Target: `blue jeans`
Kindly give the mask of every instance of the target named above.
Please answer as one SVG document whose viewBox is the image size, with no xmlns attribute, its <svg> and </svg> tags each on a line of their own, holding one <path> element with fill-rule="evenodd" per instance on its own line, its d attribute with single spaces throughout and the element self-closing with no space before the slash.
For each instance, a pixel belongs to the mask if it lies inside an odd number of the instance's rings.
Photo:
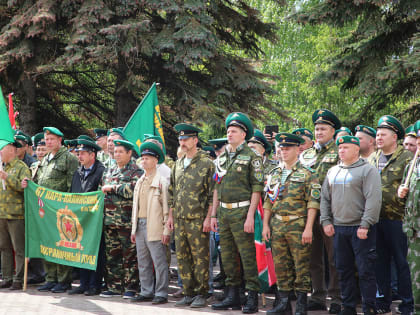
<svg viewBox="0 0 420 315">
<path fill-rule="evenodd" d="M 384 297 L 377 300 L 377 307 L 382 308 L 389 309 L 392 303 L 391 282 L 391 258 L 394 258 L 395 264 L 397 269 L 398 283 L 398 292 L 401 297 L 402 301 L 399 307 L 400 311 L 405 312 L 413 311 L 414 305 L 412 291 L 410 271 L 407 259 L 408 244 L 406 235 L 402 229 L 402 221 L 384 219 L 380 219 L 377 225 L 377 251 L 378 257 L 376 267 L 376 276 L 379 293 Z"/>
<path fill-rule="evenodd" d="M 357 293 L 355 262 L 359 276 L 359 284 L 363 302 L 362 303 L 363 310 L 366 314 L 369 309 L 375 309 L 376 295 L 375 263 L 376 259 L 376 226 L 372 226 L 368 234 L 368 238 L 364 240 L 357 238 L 357 232 L 358 226 L 334 226 L 335 231 L 334 240 L 335 261 L 337 272 L 339 276 L 339 281 L 342 297 L 342 303 L 344 307 L 356 309 L 358 296 Z"/>
</svg>

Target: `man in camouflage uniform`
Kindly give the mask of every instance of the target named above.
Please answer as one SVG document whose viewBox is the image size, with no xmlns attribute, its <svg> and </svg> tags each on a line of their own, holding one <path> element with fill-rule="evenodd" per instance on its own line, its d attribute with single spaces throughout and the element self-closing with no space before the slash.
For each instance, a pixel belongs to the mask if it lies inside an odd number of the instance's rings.
<svg viewBox="0 0 420 315">
<path fill-rule="evenodd" d="M 66 147 L 62 146 L 63 133 L 58 129 L 54 127 L 44 127 L 44 137 L 47 148 L 49 152 L 44 158 L 34 174 L 32 179 L 41 186 L 63 192 L 69 192 L 71 185 L 73 175 L 78 166 L 78 159 L 73 155 L 67 151 Z M 46 279 L 47 283 L 37 289 L 43 293 L 49 291 L 56 293 L 61 293 L 71 288 L 72 277 L 72 268 L 68 266 L 44 261 L 45 269 L 47 274 Z"/>
<path fill-rule="evenodd" d="M 228 144 L 224 153 L 220 155 L 216 161 L 216 188 L 214 192 L 212 216 L 212 230 L 217 231 L 216 211 L 219 207 L 217 217 L 219 221 L 220 245 L 225 272 L 227 276 L 226 283 L 228 287 L 228 292 L 225 299 L 220 303 L 213 304 L 212 308 L 216 310 L 241 309 L 241 304 L 239 296 L 239 286 L 241 282 L 239 255 L 242 260 L 244 271 L 245 285 L 248 290 L 247 302 L 243 308 L 242 313 L 253 313 L 258 312 L 258 292 L 260 288 L 256 259 L 256 252 L 254 242 L 254 215 L 260 199 L 264 181 L 264 175 L 261 158 L 250 149 L 246 142 L 254 135 L 252 123 L 244 113 L 232 113 L 227 117 L 226 122 Z"/>
<path fill-rule="evenodd" d="M 25 250 L 25 235 L 24 212 L 24 202 L 23 189 L 20 184 L 24 178 L 30 177 L 30 172 L 26 164 L 17 157 L 17 147 L 20 147 L 20 143 L 16 142 L 12 144 L 1 140 L 0 145 L 2 148 L 0 152 L 2 161 L 5 165 L 4 170 L 0 171 L 0 237 L 1 267 L 3 280 L 0 284 L 0 288 L 9 288 L 12 290 L 21 290 L 24 270 Z M 12 249 L 15 251 L 16 273 L 13 272 L 13 254 Z M 3 190 L 1 181 L 4 181 L 6 189 Z"/>
<path fill-rule="evenodd" d="M 320 185 L 313 170 L 300 164 L 298 159 L 299 153 L 299 145 L 304 143 L 304 139 L 297 135 L 286 133 L 281 133 L 275 136 L 280 146 L 283 163 L 269 173 L 265 190 L 267 194 L 264 204 L 263 238 L 268 242 L 271 233 L 278 289 L 277 304 L 266 314 L 285 314 L 292 311 L 289 297 L 291 292 L 296 291 L 297 296 L 296 315 L 303 315 L 307 313 L 307 294 L 311 289 L 311 282 L 309 268 L 311 252 L 312 234 L 313 225 L 320 206 Z M 271 221 L 272 233 L 269 226 L 270 217 Z"/>
<path fill-rule="evenodd" d="M 380 297 L 376 300 L 377 314 L 385 314 L 391 312 L 392 297 L 391 292 L 391 260 L 393 256 L 397 268 L 398 282 L 398 292 L 403 302 L 398 306 L 403 315 L 412 313 L 414 307 L 409 266 L 406 258 L 408 249 L 407 241 L 407 237 L 402 228 L 402 222 L 404 215 L 404 200 L 398 198 L 397 193 L 398 188 L 401 183 L 406 165 L 409 164 L 413 157 L 412 152 L 404 150 L 402 146 L 398 144 L 398 140 L 404 138 L 404 129 L 401 123 L 394 117 L 389 115 L 385 115 L 379 119 L 377 129 L 376 141 L 378 149 L 369 159 L 369 162 L 378 169 L 381 175 L 382 187 L 382 204 L 381 208 L 380 219 L 377 225 L 377 255 L 376 273 L 379 295 Z"/>
<path fill-rule="evenodd" d="M 269 159 L 269 156 L 271 152 L 272 148 L 271 144 L 268 142 L 266 138 L 260 130 L 256 129 L 255 128 L 253 137 L 249 140 L 248 141 L 248 146 L 263 159 L 263 168 L 265 175 L 266 176 L 271 170 L 277 166 L 276 162 Z"/>
<path fill-rule="evenodd" d="M 138 273 L 136 253 L 136 245 L 130 242 L 131 228 L 131 218 L 134 188 L 138 179 L 142 176 L 143 172 L 136 164 L 132 157 L 134 145 L 126 140 L 114 140 L 113 144 L 114 152 L 115 164 L 104 173 L 101 185 L 101 190 L 105 193 L 104 208 L 104 227 L 106 259 L 106 280 L 108 290 L 101 293 L 100 296 L 106 298 L 120 296 L 124 293 L 123 298 L 130 298 L 134 297 L 138 286 Z"/>
<path fill-rule="evenodd" d="M 98 146 L 101 147 L 102 150 L 98 152 L 97 157 L 98 161 L 99 161 L 103 164 L 105 164 L 109 158 L 108 147 L 107 145 L 108 137 L 107 135 L 108 131 L 107 129 L 96 128 L 94 129 L 95 137 L 95 141 Z"/>
<path fill-rule="evenodd" d="M 408 245 L 408 261 L 411 273 L 412 288 L 416 314 L 420 314 L 420 156 L 418 156 L 416 160 L 414 160 L 406 167 L 402 183 L 397 194 L 401 198 L 405 198 L 406 208 L 404 219 L 403 228 L 404 231 L 407 235 L 409 244 Z M 420 152 L 420 120 L 414 125 L 414 129 L 416 132 L 416 137 L 417 151 Z M 407 179 L 409 169 L 412 163 L 414 163 L 414 167 L 408 182 L 408 188 L 404 185 Z"/>
<path fill-rule="evenodd" d="M 184 291 L 184 297 L 174 305 L 179 306 L 189 305 L 194 308 L 203 307 L 207 305 L 205 297 L 209 289 L 209 242 L 210 218 L 214 185 L 213 175 L 216 168 L 205 152 L 197 148 L 199 128 L 182 123 L 174 126 L 179 135 L 179 142 L 181 150 L 185 152 L 185 156 L 177 160 L 172 170 L 169 191 L 169 203 L 170 211 L 167 226 L 175 231 L 175 241 L 179 272 L 182 280 Z"/>
<path fill-rule="evenodd" d="M 328 294 L 331 298 L 329 313 L 336 314 L 340 312 L 341 308 L 341 296 L 339 287 L 338 278 L 334 262 L 334 257 L 333 238 L 326 236 L 317 217 L 314 225 L 310 271 L 312 280 L 312 292 L 310 300 L 308 304 L 308 310 L 326 310 L 326 303 L 327 291 L 325 287 L 325 272 L 324 249 L 326 250 L 328 257 L 329 277 Z M 316 144 L 311 148 L 303 152 L 300 156 L 300 160 L 303 165 L 313 168 L 316 172 L 321 186 L 329 169 L 338 163 L 338 149 L 334 141 L 334 137 L 335 131 L 341 127 L 341 122 L 333 113 L 325 109 L 315 110 L 312 116 L 312 120 L 315 126 L 315 134 Z"/>
</svg>

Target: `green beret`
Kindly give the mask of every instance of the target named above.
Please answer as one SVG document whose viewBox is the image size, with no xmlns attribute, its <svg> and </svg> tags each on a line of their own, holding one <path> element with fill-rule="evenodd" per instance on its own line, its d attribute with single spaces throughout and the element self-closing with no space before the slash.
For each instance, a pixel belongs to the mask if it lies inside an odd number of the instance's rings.
<svg viewBox="0 0 420 315">
<path fill-rule="evenodd" d="M 246 132 L 246 135 L 245 140 L 248 140 L 252 138 L 254 134 L 254 129 L 251 121 L 248 116 L 243 113 L 239 112 L 235 112 L 230 114 L 229 114 L 225 122 L 226 129 L 227 129 L 231 126 L 235 126 L 240 128 Z"/>
<path fill-rule="evenodd" d="M 166 154 L 166 150 L 165 145 L 162 138 L 160 136 L 156 135 L 148 134 L 144 134 L 144 142 L 152 140 L 155 140 L 159 142 L 162 146 L 162 149 L 165 156 Z"/>
<path fill-rule="evenodd" d="M 327 124 L 333 127 L 333 128 L 337 130 L 341 127 L 341 123 L 337 116 L 333 113 L 330 111 L 326 109 L 319 109 L 314 112 L 312 116 L 312 120 L 315 125 L 318 124 Z"/>
<path fill-rule="evenodd" d="M 409 126 L 405 129 L 405 136 L 417 137 L 417 134 L 414 128 L 414 124 L 413 124 Z"/>
<path fill-rule="evenodd" d="M 16 130 L 15 133 L 15 139 L 24 141 L 25 142 L 29 145 L 32 145 L 32 142 L 31 137 L 30 137 L 20 130 Z"/>
<path fill-rule="evenodd" d="M 219 138 L 215 139 L 211 139 L 208 141 L 211 146 L 212 146 L 214 150 L 220 150 L 223 146 L 227 144 L 227 138 Z"/>
<path fill-rule="evenodd" d="M 190 124 L 184 123 L 180 123 L 176 125 L 175 124 L 174 129 L 179 133 L 178 138 L 179 140 L 190 138 L 188 137 L 198 136 L 198 133 L 201 133 L 202 131 L 201 129 L 194 126 Z"/>
<path fill-rule="evenodd" d="M 399 139 L 403 139 L 405 134 L 405 131 L 403 126 L 400 121 L 396 118 L 390 115 L 386 115 L 384 116 L 383 116 L 379 119 L 377 129 L 381 128 L 385 128 L 393 131 L 397 134 L 398 138 Z"/>
<path fill-rule="evenodd" d="M 124 140 L 125 138 L 125 136 L 122 130 L 118 128 L 110 128 L 107 133 L 107 137 L 108 136 L 112 133 L 116 133 L 120 135 Z"/>
<path fill-rule="evenodd" d="M 98 152 L 102 150 L 100 146 L 99 146 L 93 141 L 87 140 L 79 137 L 76 141 L 77 145 L 78 145 L 76 151 L 83 151 Z"/>
<path fill-rule="evenodd" d="M 89 136 L 85 135 L 80 135 L 77 139 L 77 140 L 81 139 L 86 140 L 93 142 L 95 142 L 95 140 Z"/>
<path fill-rule="evenodd" d="M 420 137 L 420 120 L 419 120 L 415 123 L 414 124 L 414 130 L 416 131 L 417 135 L 417 137 Z"/>
<path fill-rule="evenodd" d="M 44 133 L 49 134 L 53 134 L 60 137 L 64 137 L 64 135 L 58 128 L 54 127 L 44 127 L 43 129 Z"/>
<path fill-rule="evenodd" d="M 302 144 L 306 141 L 300 136 L 292 133 L 285 133 L 283 132 L 276 135 L 275 138 L 278 143 L 279 147 L 298 146 L 301 144 Z"/>
<path fill-rule="evenodd" d="M 32 140 L 35 146 L 41 145 L 45 145 L 44 137 L 44 133 L 42 132 L 40 132 L 33 136 L 33 140 Z"/>
<path fill-rule="evenodd" d="M 73 139 L 69 140 L 64 140 L 64 144 L 68 149 L 69 151 L 73 151 L 77 146 L 77 139 Z"/>
<path fill-rule="evenodd" d="M 149 142 L 143 142 L 140 147 L 140 156 L 147 155 L 153 156 L 157 158 L 159 164 L 163 163 L 165 159 L 165 156 L 159 145 L 155 144 L 157 143 Z"/>
<path fill-rule="evenodd" d="M 376 130 L 374 128 L 367 126 L 363 125 L 360 125 L 356 126 L 355 130 L 356 134 L 358 132 L 362 132 L 374 138 L 376 138 Z"/>
<path fill-rule="evenodd" d="M 347 143 L 354 144 L 358 146 L 360 146 L 360 142 L 358 138 L 354 136 L 341 136 L 336 140 L 336 144 L 337 146 L 341 144 Z"/>
<path fill-rule="evenodd" d="M 27 139 L 24 135 L 20 134 L 21 135 L 16 134 L 14 137 L 15 140 L 20 140 L 25 142 L 26 143 L 27 143 Z"/>
<path fill-rule="evenodd" d="M 334 136 L 335 138 L 339 132 L 345 132 L 349 135 L 351 136 L 353 135 L 350 129 L 346 127 L 342 126 L 342 127 L 336 130 Z"/>
<path fill-rule="evenodd" d="M 115 139 L 117 140 L 113 140 L 115 146 L 123 146 L 128 150 L 136 151 L 134 145 L 130 142 L 126 140 L 125 140 Z"/>
<path fill-rule="evenodd" d="M 311 139 L 312 141 L 313 139 L 313 134 L 309 129 L 305 128 L 298 128 L 300 129 L 296 129 L 292 131 L 292 135 L 293 134 L 300 136 L 305 136 Z"/>
<path fill-rule="evenodd" d="M 104 136 L 108 136 L 107 135 L 108 130 L 106 129 L 98 128 L 96 128 L 93 130 L 95 134 L 95 139 L 98 139 Z"/>
</svg>

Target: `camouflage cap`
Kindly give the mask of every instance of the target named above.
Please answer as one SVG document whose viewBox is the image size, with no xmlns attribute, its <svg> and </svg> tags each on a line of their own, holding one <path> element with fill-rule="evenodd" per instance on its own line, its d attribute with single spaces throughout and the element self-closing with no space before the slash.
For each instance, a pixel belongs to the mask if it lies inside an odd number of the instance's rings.
<svg viewBox="0 0 420 315">
<path fill-rule="evenodd" d="M 379 119 L 377 129 L 381 128 L 385 128 L 393 131 L 397 134 L 398 138 L 399 139 L 403 139 L 405 134 L 405 131 L 403 126 L 400 121 L 396 118 L 390 115 L 386 115 L 384 116 L 383 116 Z"/>
<path fill-rule="evenodd" d="M 292 131 L 292 135 L 293 134 L 300 136 L 305 136 L 313 140 L 313 135 L 312 131 L 306 128 L 300 128 Z"/>
<path fill-rule="evenodd" d="M 314 112 L 312 116 L 312 120 L 315 125 L 318 124 L 327 124 L 333 127 L 333 128 L 337 130 L 341 127 L 341 123 L 337 116 L 333 113 L 330 111 L 326 109 L 319 109 Z"/>
<path fill-rule="evenodd" d="M 301 143 L 302 145 L 305 141 L 301 136 L 291 133 L 287 133 L 283 132 L 276 135 L 275 138 L 278 143 L 278 147 L 299 146 Z"/>
<path fill-rule="evenodd" d="M 355 127 L 355 132 L 362 132 L 374 138 L 376 138 L 376 130 L 374 128 L 367 126 L 363 125 L 359 125 Z"/>
<path fill-rule="evenodd" d="M 99 146 L 93 141 L 78 138 L 76 141 L 77 145 L 77 147 L 76 151 L 83 151 L 94 152 L 98 152 L 102 150 L 100 146 Z"/>
<path fill-rule="evenodd" d="M 156 144 L 152 142 L 145 142 L 141 144 L 140 149 L 140 156 L 146 155 L 153 156 L 158 159 L 158 163 L 160 164 L 164 162 L 165 158 L 165 156 L 159 145 Z"/>
<path fill-rule="evenodd" d="M 340 144 L 344 144 L 346 143 L 350 144 L 354 144 L 358 146 L 360 146 L 360 142 L 358 138 L 354 136 L 340 136 L 336 141 L 336 145 L 339 146 Z"/>
<path fill-rule="evenodd" d="M 247 140 L 251 139 L 254 134 L 254 129 L 251 121 L 247 115 L 243 113 L 239 112 L 235 112 L 230 114 L 229 114 L 225 122 L 226 129 L 227 129 L 231 126 L 235 126 L 240 128 L 246 132 L 246 135 L 245 140 Z"/>
<path fill-rule="evenodd" d="M 179 140 L 190 138 L 188 137 L 198 136 L 198 133 L 201 133 L 202 131 L 201 129 L 190 124 L 186 123 L 179 123 L 174 126 L 174 128 L 178 133 L 178 139 L 181 139 Z"/>
<path fill-rule="evenodd" d="M 43 129 L 44 133 L 49 134 L 53 134 L 60 137 L 64 137 L 64 135 L 58 128 L 54 127 L 44 127 Z"/>
</svg>

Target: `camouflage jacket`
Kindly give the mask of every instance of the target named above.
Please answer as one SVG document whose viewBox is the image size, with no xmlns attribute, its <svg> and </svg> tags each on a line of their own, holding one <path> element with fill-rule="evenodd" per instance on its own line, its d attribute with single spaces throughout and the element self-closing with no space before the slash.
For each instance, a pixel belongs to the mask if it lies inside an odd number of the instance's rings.
<svg viewBox="0 0 420 315">
<path fill-rule="evenodd" d="M 264 173 L 261 159 L 255 152 L 250 149 L 246 143 L 244 143 L 237 147 L 236 151 L 232 158 L 230 158 L 227 145 L 224 152 L 215 160 L 216 168 L 216 173 L 215 177 L 218 196 L 218 200 L 225 203 L 241 202 L 250 200 L 253 192 L 262 192 L 264 187 Z"/>
<path fill-rule="evenodd" d="M 30 178 L 30 173 L 29 169 L 25 163 L 17 158 L 16 158 L 5 165 L 4 170 L 8 175 L 5 181 L 6 189 L 5 191 L 0 185 L 0 214 L 0 219 L 24 219 L 24 197 L 23 188 L 21 188 L 21 182 L 25 177 Z M 1 186 L 2 184 L 0 179 L 0 181 Z"/>
<path fill-rule="evenodd" d="M 212 204 L 212 200 L 214 185 L 213 177 L 215 170 L 214 163 L 209 159 L 204 151 L 200 150 L 196 154 L 192 159 L 190 165 L 184 169 L 184 158 L 178 159 L 173 167 L 171 174 L 171 179 L 169 189 L 169 205 L 173 210 L 173 214 L 174 218 L 185 219 L 205 219 L 209 205 Z"/>
<path fill-rule="evenodd" d="M 404 200 L 399 198 L 397 195 L 398 188 L 402 181 L 405 167 L 413 158 L 413 153 L 404 149 L 400 144 L 392 155 L 385 166 L 380 173 L 381 174 L 382 192 L 382 202 L 380 218 L 395 220 L 402 220 L 404 215 Z M 379 150 L 369 157 L 369 163 L 378 169 L 379 160 L 382 150 Z"/>
<path fill-rule="evenodd" d="M 403 228 L 409 238 L 414 237 L 420 238 L 420 157 L 414 162 L 416 163 L 410 178 L 409 181 L 409 192 L 406 201 L 406 210 L 405 212 Z M 405 183 L 406 178 L 408 174 L 408 169 L 411 163 L 406 166 L 403 179 L 401 184 Z"/>
<path fill-rule="evenodd" d="M 104 165 L 106 165 L 107 164 L 109 159 L 110 159 L 110 157 L 108 153 L 105 153 L 105 151 L 99 151 L 97 154 L 97 160 L 98 160 Z"/>
<path fill-rule="evenodd" d="M 263 168 L 265 176 L 265 177 L 275 168 L 279 166 L 277 162 L 278 161 L 271 160 L 267 157 L 266 156 L 264 160 L 263 158 Z"/>
<path fill-rule="evenodd" d="M 337 165 L 339 159 L 338 154 L 338 148 L 336 145 L 334 140 L 333 140 L 325 146 L 318 150 L 315 146 L 304 151 L 300 156 L 300 161 L 303 165 L 308 166 L 315 170 L 319 181 L 320 185 L 322 185 L 328 171 L 332 166 Z"/>
<path fill-rule="evenodd" d="M 267 193 L 264 204 L 264 209 L 270 210 L 273 214 L 277 214 L 283 216 L 290 216 L 307 217 L 307 208 L 320 209 L 320 192 L 321 186 L 319 183 L 314 170 L 304 166 L 298 161 L 282 186 L 281 181 L 283 168 L 280 166 L 272 170 L 268 177 L 265 189 Z"/>
<path fill-rule="evenodd" d="M 104 224 L 110 226 L 124 227 L 131 230 L 131 217 L 133 202 L 133 193 L 137 180 L 142 176 L 143 172 L 136 164 L 133 160 L 130 160 L 124 168 L 120 169 L 117 164 L 116 164 L 104 172 L 100 189 L 102 186 L 109 185 L 115 185 L 115 189 L 111 192 L 105 193 L 104 208 Z"/>
<path fill-rule="evenodd" d="M 47 188 L 52 189 L 63 192 L 69 192 L 71 187 L 72 180 L 74 172 L 76 171 L 79 165 L 78 160 L 74 155 L 67 151 L 66 147 L 62 146 L 50 161 L 49 158 L 52 153 L 48 153 L 43 159 L 39 165 L 33 179 L 38 184 Z"/>
</svg>

